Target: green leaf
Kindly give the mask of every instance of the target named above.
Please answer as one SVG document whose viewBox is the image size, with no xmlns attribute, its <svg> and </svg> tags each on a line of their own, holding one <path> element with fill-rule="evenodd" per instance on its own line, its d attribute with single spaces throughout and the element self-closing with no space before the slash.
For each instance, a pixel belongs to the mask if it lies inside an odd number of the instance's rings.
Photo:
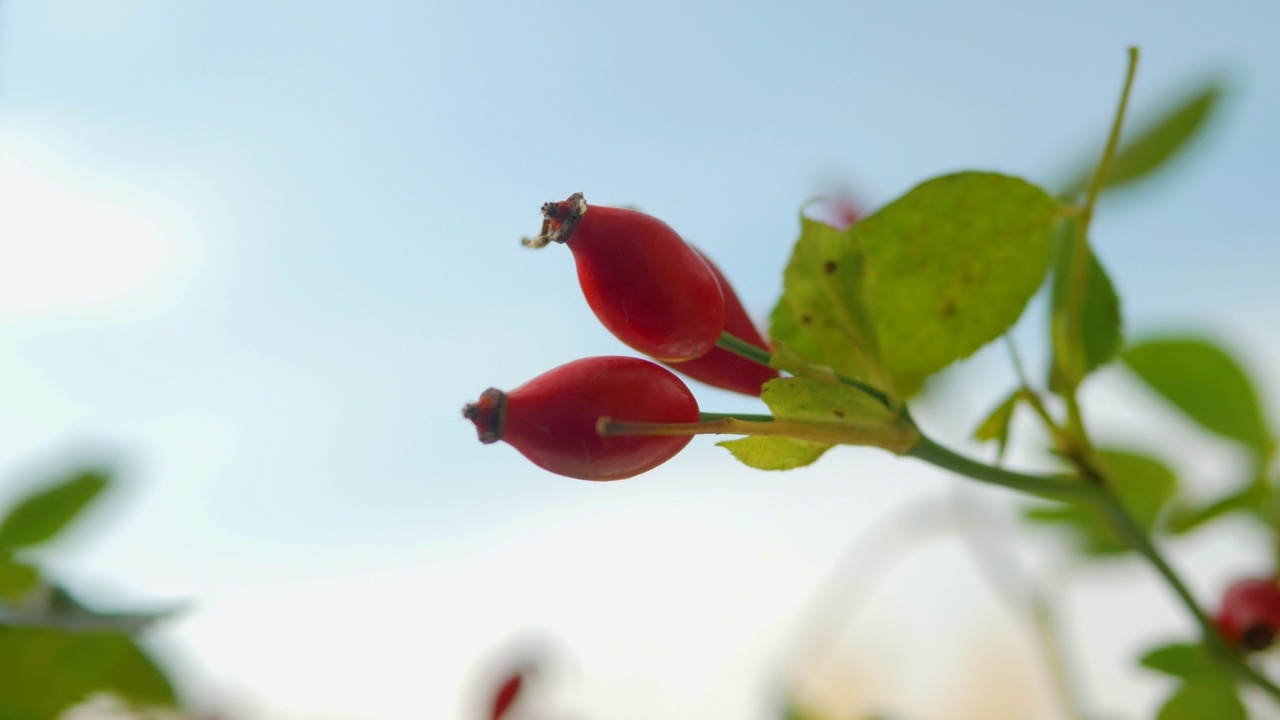
<svg viewBox="0 0 1280 720">
<path fill-rule="evenodd" d="M 6 609 L 0 605 L 0 626 L 40 628 L 79 633 L 117 632 L 131 635 L 136 634 L 159 622 L 169 618 L 178 612 L 177 608 L 146 612 L 101 612 L 86 606 L 61 586 L 54 585 L 38 596 L 39 602 L 28 602 L 15 609 Z"/>
<path fill-rule="evenodd" d="M 918 431 L 897 413 L 859 389 L 848 385 L 809 378 L 794 377 L 770 380 L 763 387 L 761 397 L 777 420 L 799 422 L 822 433 L 827 431 L 840 434 L 845 444 L 873 445 L 901 453 L 913 446 L 920 435 Z"/>
<path fill-rule="evenodd" d="M 798 377 L 804 377 L 832 383 L 840 383 L 839 377 L 832 368 L 818 364 L 786 342 L 775 341 L 773 352 L 770 357 L 770 366 L 774 368 Z"/>
<path fill-rule="evenodd" d="M 866 266 L 863 252 L 848 231 L 841 231 L 822 223 L 802 217 L 800 235 L 784 274 L 784 296 L 773 314 L 771 332 L 775 340 L 786 342 L 811 360 L 831 367 L 841 374 L 883 387 L 875 328 L 867 312 L 864 294 Z"/>
<path fill-rule="evenodd" d="M 17 603 L 40 584 L 40 571 L 34 566 L 18 561 L 12 557 L 0 554 L 0 600 L 12 603 Z"/>
<path fill-rule="evenodd" d="M 1175 643 L 1152 649 L 1139 660 L 1143 666 L 1178 678 L 1192 678 L 1220 673 L 1221 669 L 1211 652 L 1201 644 Z"/>
<path fill-rule="evenodd" d="M 132 639 L 120 634 L 73 634 L 44 629 L 0 627 L 0 716 L 8 720 L 52 720 L 66 709 L 82 702 L 93 692 L 110 692 L 134 707 L 176 707 L 178 703 L 174 688 L 160 667 Z"/>
<path fill-rule="evenodd" d="M 51 487 L 32 494 L 18 504 L 0 524 L 0 550 L 32 546 L 48 541 L 55 536 L 79 514 L 109 483 L 109 478 L 104 472 L 93 470 L 83 470 L 75 473 Z"/>
<path fill-rule="evenodd" d="M 1177 688 L 1161 709 L 1158 718 L 1165 720 L 1192 720 L 1245 719 L 1246 715 L 1238 696 L 1232 670 L 1208 648 L 1201 644 L 1175 643 L 1152 649 L 1139 660 L 1143 666 L 1177 678 L 1180 682 Z"/>
<path fill-rule="evenodd" d="M 981 442 L 998 441 L 997 464 L 1003 459 L 1007 446 L 1010 426 L 1014 411 L 1024 395 L 1022 388 L 1018 388 L 1009 394 L 1006 399 L 991 412 L 974 431 L 973 438 Z"/>
<path fill-rule="evenodd" d="M 1069 278 L 1076 245 L 1073 236 L 1076 220 L 1069 219 L 1062 224 L 1056 248 L 1051 302 L 1054 367 L 1050 383 L 1051 389 L 1058 391 L 1077 387 L 1088 373 L 1112 360 L 1120 349 L 1122 323 L 1119 300 L 1112 282 L 1095 253 L 1091 252 L 1086 277 L 1083 311 L 1079 336 L 1071 331 L 1068 318 Z"/>
<path fill-rule="evenodd" d="M 1176 491 L 1177 481 L 1171 470 L 1156 459 L 1120 450 L 1105 450 L 1098 453 L 1099 460 L 1108 477 L 1112 479 L 1117 497 L 1144 531 L 1150 532 L 1164 506 Z M 1027 511 L 1026 517 L 1032 521 L 1060 525 L 1073 535 L 1082 553 L 1097 556 L 1115 555 L 1131 551 L 1129 545 L 1114 532 L 1101 514 L 1093 507 L 1078 505 L 1035 507 Z"/>
<path fill-rule="evenodd" d="M 787 437 L 753 436 L 740 440 L 722 441 L 720 445 L 730 450 L 739 460 L 752 467 L 768 470 L 786 470 L 811 464 L 835 443 L 873 445 L 904 454 L 919 438 L 918 432 L 898 414 L 862 391 L 848 385 L 810 378 L 792 377 L 770 380 L 763 386 L 761 398 L 771 410 L 775 422 L 794 422 L 802 436 Z"/>
<path fill-rule="evenodd" d="M 788 470 L 806 466 L 818 460 L 833 445 L 783 437 L 752 436 L 734 440 L 722 441 L 716 444 L 728 449 L 736 459 L 750 467 L 761 470 Z"/>
<path fill-rule="evenodd" d="M 1104 187 L 1113 188 L 1128 184 L 1148 176 L 1162 167 L 1189 143 L 1210 117 L 1224 91 L 1222 82 L 1214 81 L 1202 86 L 1187 94 L 1179 101 L 1163 111 L 1156 120 L 1147 123 L 1129 138 L 1123 138 L 1118 152 Z M 1092 163 L 1088 171 L 1077 173 L 1073 180 L 1066 185 L 1070 194 L 1082 193 L 1092 181 Z"/>
<path fill-rule="evenodd" d="M 1122 357 L 1126 364 L 1153 389 L 1207 430 L 1240 442 L 1251 448 L 1262 458 L 1268 458 L 1275 449 L 1275 440 L 1266 420 L 1254 386 L 1240 364 L 1222 348 L 1206 340 L 1184 337 L 1169 337 L 1146 340 L 1125 350 Z"/>
<path fill-rule="evenodd" d="M 792 315 L 787 305 L 787 300 L 785 294 L 776 305 L 770 317 L 770 336 L 775 346 L 775 360 L 780 348 L 784 346 L 790 348 L 792 364 L 803 364 L 798 361 L 802 358 L 812 364 L 831 365 L 822 349 L 818 345 L 815 339 L 799 325 Z"/>
<path fill-rule="evenodd" d="M 850 228 L 852 242 L 864 250 L 868 263 L 866 296 L 875 325 L 883 365 L 899 385 L 918 384 L 923 378 L 968 355 L 1000 335 L 1013 324 L 1045 278 L 1051 256 L 1053 227 L 1058 215 L 1058 203 L 1043 190 L 1020 179 L 992 173 L 966 172 L 931 179 Z"/>
<path fill-rule="evenodd" d="M 1277 508 L 1276 490 L 1261 472 L 1254 480 L 1242 488 L 1228 492 L 1214 499 L 1201 503 L 1193 503 L 1184 498 L 1174 504 L 1169 512 L 1165 526 L 1171 534 L 1185 534 L 1219 518 L 1240 511 L 1246 511 L 1265 526 L 1275 529 L 1280 517 Z"/>
<path fill-rule="evenodd" d="M 1157 716 L 1157 720 L 1247 720 L 1248 714 L 1238 694 L 1235 684 L 1229 676 L 1214 676 L 1209 678 L 1184 681 L 1162 707 Z"/>
</svg>

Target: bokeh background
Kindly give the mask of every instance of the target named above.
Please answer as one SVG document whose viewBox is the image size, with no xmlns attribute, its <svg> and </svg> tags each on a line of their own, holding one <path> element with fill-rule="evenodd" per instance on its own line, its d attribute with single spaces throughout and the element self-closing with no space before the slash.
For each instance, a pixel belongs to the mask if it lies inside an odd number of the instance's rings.
<svg viewBox="0 0 1280 720">
<path fill-rule="evenodd" d="M 1018 174 L 1051 187 L 1098 151 L 1120 89 L 1127 45 L 1143 47 L 1132 117 L 1140 124 L 1197 82 L 1223 76 L 1230 89 L 1207 131 L 1163 176 L 1104 202 L 1094 243 L 1120 288 L 1128 330 L 1199 327 L 1241 351 L 1273 407 L 1280 406 L 1275 169 L 1280 166 L 1280 4 L 1267 3 L 677 2 L 162 2 L 158 0 L 5 1 L 0 14 L 0 501 L 75 459 L 109 459 L 127 483 L 47 557 L 81 591 L 106 604 L 190 603 L 150 639 L 195 705 L 244 718 L 474 718 L 491 669 L 531 645 L 548 658 L 547 704 L 574 718 L 772 718 L 787 687 L 841 713 L 879 708 L 908 717 L 1055 717 L 1034 646 L 945 521 L 934 538 L 907 545 L 892 519 L 964 500 L 1007 515 L 1002 493 L 957 494 L 958 479 L 871 450 L 836 450 L 812 467 L 777 475 L 747 470 L 704 438 L 671 463 L 632 481 L 598 485 L 547 475 L 504 446 L 481 446 L 458 410 L 489 385 L 508 388 L 576 356 L 628 352 L 590 316 L 563 247 L 527 252 L 516 241 L 537 229 L 539 204 L 582 190 L 593 203 L 635 205 L 663 218 L 713 257 L 760 319 L 774 303 L 804 200 L 843 189 L 873 208 L 937 173 L 978 168 Z M 1141 716 L 1169 687 L 1132 663 L 1143 648 L 1193 631 L 1167 592 L 1136 559 L 1072 570 L 1054 546 L 1021 532 L 1008 537 L 1054 585 L 1080 696 L 1097 715 Z M 1154 448 L 1205 488 L 1227 481 L 1242 458 L 1204 439 L 1113 369 L 1092 380 L 1085 394 L 1100 430 Z M 921 401 L 925 427 L 957 444 L 1013 382 L 1003 352 L 982 351 Z M 1257 531 L 1229 522 L 1171 550 L 1199 593 L 1211 598 L 1235 575 L 1267 570 L 1268 549 Z M 1018 331 L 1033 367 L 1044 365 L 1039 303 Z M 752 411 L 754 402 L 700 388 L 703 409 Z M 816 651 L 805 629 L 818 619 L 841 631 L 830 653 Z"/>
</svg>

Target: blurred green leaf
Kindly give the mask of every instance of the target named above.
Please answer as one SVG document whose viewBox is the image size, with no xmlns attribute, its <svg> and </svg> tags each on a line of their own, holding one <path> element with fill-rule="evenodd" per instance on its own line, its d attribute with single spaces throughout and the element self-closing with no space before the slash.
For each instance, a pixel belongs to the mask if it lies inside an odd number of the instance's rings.
<svg viewBox="0 0 1280 720">
<path fill-rule="evenodd" d="M 1237 693 L 1233 672 L 1203 644 L 1174 643 L 1156 648 L 1145 654 L 1140 661 L 1143 666 L 1180 679 L 1180 684 L 1161 709 L 1158 718 L 1162 720 L 1243 720 L 1247 717 Z"/>
<path fill-rule="evenodd" d="M 1177 482 L 1171 470 L 1157 459 L 1121 450 L 1104 450 L 1097 454 L 1104 470 L 1113 481 L 1117 498 L 1144 531 L 1150 532 L 1163 507 L 1176 492 Z M 1097 556 L 1114 555 L 1131 551 L 1129 545 L 1113 531 L 1102 515 L 1093 506 L 1065 506 L 1033 507 L 1025 513 L 1029 520 L 1062 526 L 1073 535 L 1081 553 Z"/>
<path fill-rule="evenodd" d="M 1209 650 L 1200 644 L 1175 643 L 1152 649 L 1139 660 L 1143 666 L 1178 678 L 1192 678 L 1220 673 L 1220 668 Z"/>
<path fill-rule="evenodd" d="M 1157 716 L 1157 720 L 1247 720 L 1248 715 L 1244 706 L 1239 697 L 1235 684 L 1228 675 L 1203 679 L 1185 680 L 1161 708 Z"/>
<path fill-rule="evenodd" d="M 866 266 L 862 250 L 847 231 L 841 231 L 822 223 L 801 217 L 801 233 L 784 274 L 784 294 L 772 318 L 771 334 L 775 340 L 785 342 L 813 361 L 834 368 L 838 373 L 882 387 L 875 328 L 868 314 L 864 294 Z"/>
<path fill-rule="evenodd" d="M 1056 393 L 1077 387 L 1087 374 L 1113 359 L 1120 348 L 1122 323 L 1119 298 L 1109 277 L 1095 253 L 1091 252 L 1087 271 L 1083 310 L 1078 337 L 1070 328 L 1068 303 L 1070 271 L 1076 246 L 1073 236 L 1076 220 L 1070 219 L 1062 223 L 1056 246 L 1052 287 L 1051 314 L 1054 366 L 1050 376 L 1050 386 Z"/>
<path fill-rule="evenodd" d="M 0 627 L 0 718 L 7 720 L 54 720 L 66 709 L 80 703 L 95 692 L 110 692 L 134 707 L 176 707 L 178 703 L 174 688 L 165 674 L 135 642 L 124 635 L 112 633 L 74 634 L 45 629 Z"/>
<path fill-rule="evenodd" d="M 35 566 L 21 562 L 7 555 L 0 554 L 0 600 L 17 603 L 40 584 L 40 572 Z M 4 607 L 0 605 L 0 613 Z"/>
<path fill-rule="evenodd" d="M 1207 430 L 1240 442 L 1251 448 L 1262 458 L 1269 458 L 1275 447 L 1274 436 L 1270 430 L 1253 384 L 1239 363 L 1222 348 L 1206 340 L 1183 337 L 1152 338 L 1127 348 L 1122 355 L 1124 362 L 1153 389 Z"/>
<path fill-rule="evenodd" d="M 1025 305 L 1044 280 L 1050 261 L 1053 228 L 1060 207 L 1045 191 L 1020 179 L 992 173 L 965 172 L 930 179 L 849 229 L 854 244 L 863 248 L 867 259 L 866 296 L 877 333 L 882 363 L 899 386 L 919 385 L 923 379 L 998 337 L 1018 319 Z"/>
<path fill-rule="evenodd" d="M 974 439 L 981 442 L 998 441 L 997 465 L 1003 459 L 1008 441 L 1010 425 L 1016 405 L 1023 399 L 1023 388 L 1017 388 L 988 415 L 975 430 L 973 435 Z"/>
<path fill-rule="evenodd" d="M 1153 121 L 1149 122 L 1133 133 L 1126 132 L 1104 187 L 1113 188 L 1128 184 L 1145 177 L 1162 168 L 1195 136 L 1212 114 L 1224 90 L 1222 82 L 1214 81 L 1197 88 L 1166 109 Z M 1092 180 L 1094 163 L 1090 162 L 1088 171 L 1078 172 L 1066 186 L 1069 194 L 1081 194 Z"/>
<path fill-rule="evenodd" d="M 832 445 L 782 437 L 751 436 L 739 439 L 722 441 L 716 444 L 729 450 L 737 460 L 750 467 L 761 470 L 788 470 L 806 466 L 818 460 Z"/>
<path fill-rule="evenodd" d="M 1262 474 L 1241 489 L 1229 492 L 1205 503 L 1193 503 L 1184 498 L 1175 503 L 1170 509 L 1165 526 L 1172 534 L 1182 534 L 1190 532 L 1223 516 L 1239 511 L 1246 511 L 1265 526 L 1275 528 L 1280 519 L 1276 504 L 1276 491 Z"/>
<path fill-rule="evenodd" d="M 13 508 L 0 524 L 0 550 L 19 548 L 40 544 L 54 537 L 80 513 L 109 483 L 109 478 L 104 472 L 93 470 L 81 470 L 62 480 L 53 486 L 30 495 Z"/>
<path fill-rule="evenodd" d="M 169 618 L 178 612 L 176 608 L 147 612 L 103 612 L 87 607 L 61 586 L 52 585 L 45 588 L 18 608 L 5 608 L 0 605 L 0 625 L 7 626 L 51 629 L 75 633 L 90 633 L 115 632 L 132 635 L 140 632 L 159 622 Z"/>
</svg>

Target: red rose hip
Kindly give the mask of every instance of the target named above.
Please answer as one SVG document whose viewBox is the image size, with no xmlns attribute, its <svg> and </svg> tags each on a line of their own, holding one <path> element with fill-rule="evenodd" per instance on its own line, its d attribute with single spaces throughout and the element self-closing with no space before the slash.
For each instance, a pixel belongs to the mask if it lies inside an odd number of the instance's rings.
<svg viewBox="0 0 1280 720">
<path fill-rule="evenodd" d="M 1236 581 L 1229 587 L 1224 595 L 1221 608 L 1214 618 L 1215 625 L 1230 645 L 1247 650 L 1260 650 L 1269 646 L 1280 629 L 1280 586 L 1275 578 L 1247 578 Z"/>
<path fill-rule="evenodd" d="M 474 423 L 482 443 L 505 441 L 541 468 L 557 474 L 588 480 L 617 480 L 641 474 L 672 458 L 689 443 L 689 436 L 601 436 L 596 427 L 603 416 L 619 422 L 688 423 L 699 421 L 698 403 L 684 383 L 670 371 L 650 361 L 632 357 L 608 356 L 577 359 L 543 374 L 507 393 L 491 388 L 485 391 L 477 402 L 466 406 L 463 415 Z"/>
<path fill-rule="evenodd" d="M 779 376 L 778 371 L 750 360 L 719 347 L 714 347 L 704 355 L 684 362 L 670 364 L 672 368 L 689 377 L 716 387 L 758 397 L 764 383 Z M 724 331 L 748 343 L 768 352 L 771 348 L 748 315 L 738 296 L 721 271 L 706 255 L 695 249 L 708 265 L 719 283 L 723 295 L 726 313 Z"/>
<path fill-rule="evenodd" d="M 523 241 L 530 247 L 541 247 L 553 241 L 566 244 L 573 253 L 583 294 L 601 323 L 625 344 L 656 359 L 678 362 L 701 356 L 713 348 L 725 324 L 725 302 L 715 275 L 699 255 L 677 233 L 662 221 L 639 211 L 587 204 L 579 192 L 560 202 L 546 203 L 541 210 L 545 218 L 540 236 Z"/>
</svg>

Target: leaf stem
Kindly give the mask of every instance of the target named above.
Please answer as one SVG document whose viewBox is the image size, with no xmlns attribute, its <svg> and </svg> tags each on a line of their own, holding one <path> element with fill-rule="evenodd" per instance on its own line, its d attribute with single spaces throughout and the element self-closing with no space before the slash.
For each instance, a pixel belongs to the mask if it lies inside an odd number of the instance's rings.
<svg viewBox="0 0 1280 720">
<path fill-rule="evenodd" d="M 1117 154 L 1121 131 L 1126 113 L 1140 55 L 1139 48 L 1135 46 L 1128 48 L 1128 68 L 1120 102 L 1112 126 L 1102 160 L 1097 169 L 1089 186 L 1082 214 L 1083 221 L 1086 226 L 1091 218 L 1096 200 L 1104 186 Z"/>
<path fill-rule="evenodd" d="M 718 347 L 764 366 L 771 367 L 771 353 L 726 332 L 722 332 L 717 342 Z M 887 395 L 880 390 L 862 381 L 837 375 L 838 382 L 857 388 L 887 407 L 893 408 Z"/>
<path fill-rule="evenodd" d="M 1089 485 L 1069 476 L 1046 476 L 1025 474 L 989 465 L 967 458 L 948 449 L 922 434 L 918 443 L 906 454 L 979 481 L 1012 489 L 1050 499 L 1077 502 L 1092 496 L 1094 491 Z"/>
<path fill-rule="evenodd" d="M 845 424 L 833 423 L 829 424 L 773 418 L 763 421 L 743 419 L 739 416 L 725 415 L 713 420 L 693 423 L 662 423 L 615 421 L 607 417 L 601 417 L 597 423 L 597 432 L 602 436 L 689 436 L 706 434 L 783 437 L 833 445 L 876 446 L 904 455 L 916 437 L 913 426 L 890 426 Z"/>
<path fill-rule="evenodd" d="M 1073 443 L 1048 411 L 1040 395 L 1031 385 L 1019 352 L 1014 341 L 1007 332 L 1003 337 L 1016 375 L 1021 385 L 1022 397 L 1039 417 L 1061 452 L 1069 455 Z"/>
<path fill-rule="evenodd" d="M 1244 658 L 1227 646 L 1211 620 L 1198 603 L 1178 574 L 1169 564 L 1147 535 L 1136 523 L 1111 492 L 1101 485 L 1087 485 L 1097 489 L 1092 499 L 1093 503 L 1103 514 L 1109 524 L 1154 567 L 1192 615 L 1201 629 L 1204 641 L 1219 658 L 1225 661 L 1234 673 L 1242 679 L 1249 681 L 1280 702 L 1280 687 L 1252 667 Z"/>
<path fill-rule="evenodd" d="M 1280 687 L 1259 672 L 1225 643 L 1208 616 L 1180 577 L 1112 492 L 1106 482 L 1091 469 L 1083 468 L 1091 478 L 1074 478 L 1066 476 L 1040 476 L 1023 474 L 984 464 L 964 457 L 938 444 L 922 433 L 917 445 L 907 454 L 935 465 L 980 481 L 1051 499 L 1088 504 L 1099 510 L 1105 520 L 1123 539 L 1152 565 L 1199 625 L 1205 642 L 1220 659 L 1224 661 L 1239 678 L 1253 684 L 1280 702 Z"/>
<path fill-rule="evenodd" d="M 1089 185 L 1085 202 L 1075 221 L 1075 233 L 1070 257 L 1062 350 L 1068 356 L 1057 358 L 1057 362 L 1065 364 L 1062 374 L 1065 387 L 1063 394 L 1067 401 L 1068 418 L 1067 426 L 1073 433 L 1079 430 L 1079 409 L 1073 402 L 1075 387 L 1086 371 L 1086 360 L 1084 356 L 1084 312 L 1091 257 L 1088 237 L 1097 199 L 1105 185 L 1115 159 L 1139 59 L 1139 49 L 1131 46 L 1128 50 L 1128 67 L 1120 100 L 1103 154 Z"/>
</svg>

